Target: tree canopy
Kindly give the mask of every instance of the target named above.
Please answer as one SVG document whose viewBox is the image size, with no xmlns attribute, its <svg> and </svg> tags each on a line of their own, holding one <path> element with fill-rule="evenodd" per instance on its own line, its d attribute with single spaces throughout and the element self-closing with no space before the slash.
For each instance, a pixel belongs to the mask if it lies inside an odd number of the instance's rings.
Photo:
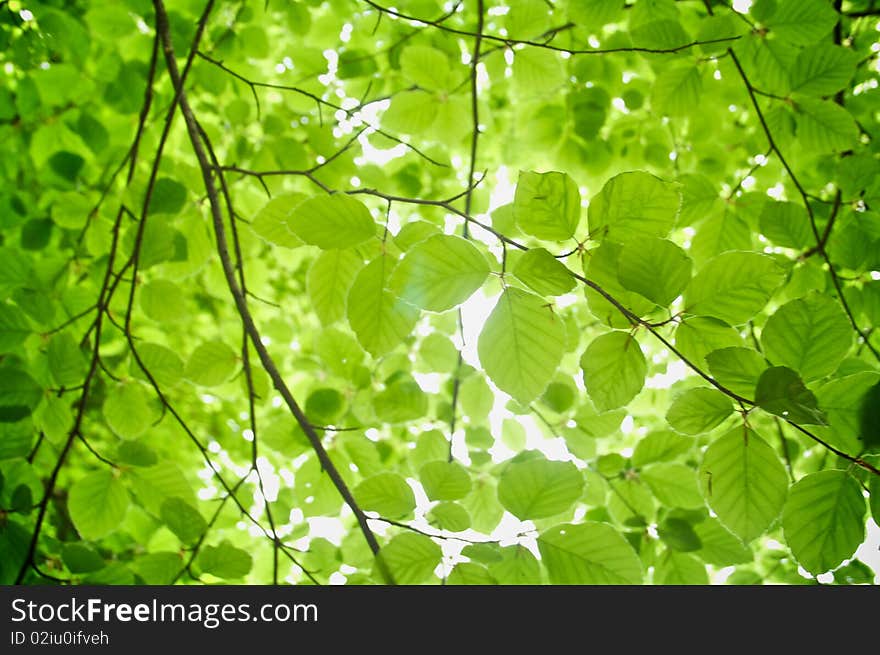
<svg viewBox="0 0 880 655">
<path fill-rule="evenodd" d="M 292 583 L 297 584 L 874 584 L 880 502 L 880 176 L 877 140 L 880 11 L 872 0 L 399 0 L 395 4 L 362 0 L 6 0 L 0 11 L 0 583 L 42 584 Z"/>
</svg>

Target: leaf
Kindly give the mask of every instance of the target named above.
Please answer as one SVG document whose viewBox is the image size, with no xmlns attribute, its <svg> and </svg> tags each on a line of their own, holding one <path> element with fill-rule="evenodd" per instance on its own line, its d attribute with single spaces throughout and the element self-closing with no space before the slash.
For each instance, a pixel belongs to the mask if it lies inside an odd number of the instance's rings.
<svg viewBox="0 0 880 655">
<path fill-rule="evenodd" d="M 631 459 L 633 466 L 640 468 L 653 462 L 660 462 L 670 460 L 690 451 L 693 446 L 693 440 L 674 433 L 670 431 L 650 432 L 637 443 Z"/>
<path fill-rule="evenodd" d="M 459 562 L 450 573 L 446 581 L 446 585 L 474 585 L 481 586 L 498 584 L 495 580 L 484 566 L 470 562 Z"/>
<path fill-rule="evenodd" d="M 637 341 L 629 333 L 615 331 L 603 335 L 597 338 L 588 346 L 580 360 L 586 388 L 598 411 L 605 411 L 625 405 L 637 395 L 644 385 L 647 366 L 644 356 Z"/>
<path fill-rule="evenodd" d="M 771 447 L 753 431 L 744 427 L 738 427 L 713 442 L 705 452 L 699 471 L 699 477 L 704 497 L 721 522 L 747 544 L 765 532 L 777 518 L 782 509 L 788 490 L 788 480 L 784 467 Z"/>
<path fill-rule="evenodd" d="M 163 501 L 160 510 L 161 519 L 167 526 L 180 540 L 185 546 L 193 546 L 202 536 L 209 527 L 199 511 L 180 497 L 171 497 Z"/>
<path fill-rule="evenodd" d="M 512 546 L 500 548 L 500 560 L 490 562 L 488 568 L 491 575 L 497 580 L 498 584 L 507 585 L 536 585 L 542 583 L 541 568 L 539 563 L 535 556 L 524 546 L 519 544 Z"/>
<path fill-rule="evenodd" d="M 183 208 L 187 198 L 187 190 L 185 186 L 176 180 L 166 177 L 161 177 L 156 180 L 154 187 L 149 207 L 149 214 L 178 214 Z"/>
<path fill-rule="evenodd" d="M 702 544 L 692 525 L 683 519 L 673 518 L 668 518 L 659 525 L 657 529 L 659 537 L 667 546 L 671 551 L 686 552 L 692 552 L 700 549 Z"/>
<path fill-rule="evenodd" d="M 359 271 L 363 266 L 363 259 L 351 250 L 332 249 L 321 253 L 314 261 L 308 271 L 306 279 L 306 289 L 315 312 L 323 325 L 329 325 L 344 317 L 346 312 L 346 303 L 349 291 Z"/>
<path fill-rule="evenodd" d="M 549 50 L 538 48 L 528 48 L 516 51 L 512 67 L 514 84 L 518 94 L 524 97 L 540 97 L 552 92 L 562 85 L 566 83 L 567 79 L 564 64 L 558 53 Z"/>
<path fill-rule="evenodd" d="M 547 461 L 543 456 L 524 461 L 510 463 L 501 474 L 498 486 L 498 498 L 502 506 L 521 520 L 544 518 L 557 515 L 569 509 L 582 493 L 584 483 L 583 474 L 570 462 Z"/>
<path fill-rule="evenodd" d="M 762 209 L 759 220 L 761 233 L 777 245 L 791 248 L 804 249 L 810 243 L 813 236 L 808 215 L 803 207 L 794 203 L 785 201 L 767 201 Z"/>
<path fill-rule="evenodd" d="M 721 424 L 733 411 L 733 405 L 731 399 L 719 390 L 704 387 L 691 389 L 684 392 L 673 401 L 666 415 L 667 420 L 672 427 L 678 431 L 687 434 L 699 434 L 707 432 Z"/>
<path fill-rule="evenodd" d="M 426 494 L 430 500 L 457 500 L 467 495 L 471 489 L 471 480 L 466 469 L 456 462 L 435 461 L 426 464 L 419 470 L 419 477 Z"/>
<path fill-rule="evenodd" d="M 805 152 L 824 153 L 845 151 L 857 144 L 859 129 L 851 114 L 844 108 L 829 100 L 821 100 L 806 96 L 797 96 L 795 100 L 795 110 L 798 140 Z"/>
<path fill-rule="evenodd" d="M 416 508 L 416 501 L 413 491 L 403 478 L 395 473 L 385 472 L 373 476 L 363 481 L 354 489 L 353 493 L 358 503 L 364 510 L 373 511 L 386 518 L 397 519 L 408 515 Z"/>
<path fill-rule="evenodd" d="M 753 349 L 733 346 L 712 351 L 705 358 L 712 376 L 721 384 L 735 393 L 747 398 L 753 395 L 759 378 L 768 365 L 762 355 Z"/>
<path fill-rule="evenodd" d="M 847 558 L 852 556 L 865 537 L 865 501 L 859 483 L 844 470 L 825 470 L 805 476 L 793 485 L 783 513 L 783 527 L 786 540 L 799 564 L 812 574 L 817 575 L 834 568 Z"/>
<path fill-rule="evenodd" d="M 564 173 L 556 172 L 539 173 L 520 171 L 516 188 L 513 208 L 515 220 L 522 231 L 539 239 L 558 241 L 566 240 L 574 235 L 580 220 L 580 195 L 577 185 L 571 177 Z"/>
<path fill-rule="evenodd" d="M 709 580 L 705 565 L 700 562 L 697 558 L 690 554 L 677 552 L 669 550 L 660 560 L 655 568 L 654 583 L 658 585 L 709 585 Z"/>
<path fill-rule="evenodd" d="M 641 563 L 629 543 L 609 525 L 595 522 L 586 522 L 578 525 L 563 524 L 542 533 L 538 539 L 538 547 L 552 584 L 606 585 L 641 584 L 643 573 Z"/>
<path fill-rule="evenodd" d="M 145 433 L 155 419 L 156 415 L 148 403 L 144 388 L 138 383 L 116 384 L 107 394 L 102 409 L 104 417 L 109 427 L 120 437 L 124 439 L 133 439 Z"/>
<path fill-rule="evenodd" d="M 690 466 L 673 462 L 654 463 L 643 469 L 639 474 L 640 479 L 646 483 L 656 498 L 662 503 L 667 506 L 690 509 L 703 507 L 704 502 L 699 490 L 695 471 Z"/>
<path fill-rule="evenodd" d="M 621 285 L 625 288 L 638 293 L 661 306 L 668 306 L 684 290 L 691 278 L 692 261 L 682 249 L 670 241 L 663 239 L 648 237 L 631 239 L 622 248 L 618 261 L 618 275 Z"/>
<path fill-rule="evenodd" d="M 772 258 L 757 253 L 733 251 L 721 254 L 709 261 L 692 280 L 685 293 L 685 311 L 692 314 L 715 317 L 733 325 L 744 323 L 756 315 L 765 305 L 783 280 L 783 270 Z"/>
<path fill-rule="evenodd" d="M 607 238 L 625 243 L 631 238 L 644 236 L 665 237 L 675 223 L 681 202 L 678 186 L 644 172 L 638 171 L 619 174 L 609 180 L 591 201 L 588 208 L 590 238 L 599 240 Z"/>
<path fill-rule="evenodd" d="M 383 254 L 376 258 L 360 271 L 352 284 L 348 297 L 347 313 L 349 322 L 357 337 L 358 341 L 365 350 L 375 357 L 388 353 L 411 333 L 419 314 L 417 309 L 397 298 L 385 288 L 394 263 L 387 254 Z"/>
<path fill-rule="evenodd" d="M 382 548 L 377 556 L 382 558 L 390 571 L 396 583 L 402 585 L 412 585 L 424 583 L 431 575 L 441 560 L 442 552 L 439 546 L 429 538 L 420 534 L 405 532 L 397 535 L 387 544 Z"/>
<path fill-rule="evenodd" d="M 845 88 L 855 73 L 858 57 L 852 49 L 828 43 L 819 43 L 802 49 L 795 61 L 791 74 L 791 91 L 820 96 L 830 96 Z"/>
<path fill-rule="evenodd" d="M 446 54 L 432 47 L 415 45 L 404 48 L 400 55 L 401 71 L 406 78 L 423 89 L 439 91 L 449 88 L 450 76 L 449 63 Z"/>
<path fill-rule="evenodd" d="M 73 542 L 64 545 L 61 554 L 62 560 L 69 570 L 75 574 L 92 572 L 104 568 L 105 562 L 98 552 L 82 543 Z"/>
<path fill-rule="evenodd" d="M 184 374 L 185 366 L 183 361 L 177 353 L 166 347 L 159 344 L 146 342 L 137 344 L 137 353 L 143 365 L 161 389 L 166 390 L 177 384 Z M 140 379 L 147 380 L 147 376 L 143 372 L 133 356 L 130 367 L 132 375 Z"/>
<path fill-rule="evenodd" d="M 420 135 L 428 131 L 437 116 L 438 106 L 435 95 L 422 90 L 414 90 L 398 92 L 391 100 L 390 105 L 381 118 L 381 124 L 384 129 L 397 133 L 416 135 Z"/>
<path fill-rule="evenodd" d="M 565 330 L 561 321 L 540 297 L 509 286 L 501 295 L 481 331 L 478 342 L 478 353 L 480 362 L 487 375 L 498 388 L 523 404 L 529 404 L 542 393 L 552 378 L 562 358 L 564 348 Z"/>
<path fill-rule="evenodd" d="M 565 265 L 543 248 L 533 248 L 526 252 L 517 259 L 512 272 L 521 281 L 541 296 L 556 296 L 564 294 L 574 289 L 576 285 L 575 280 Z"/>
<path fill-rule="evenodd" d="M 43 391 L 40 385 L 26 372 L 12 368 L 5 367 L 0 369 L 0 423 L 13 423 L 30 416 L 39 403 L 43 395 Z"/>
<path fill-rule="evenodd" d="M 0 302 L 0 353 L 4 353 L 11 352 L 17 349 L 33 331 L 29 321 L 24 313 L 16 306 Z"/>
<path fill-rule="evenodd" d="M 660 71 L 655 80 L 652 91 L 652 108 L 661 115 L 677 117 L 691 113 L 698 107 L 702 90 L 702 81 L 699 67 L 692 63 L 685 63 L 676 65 L 664 66 Z"/>
<path fill-rule="evenodd" d="M 816 390 L 819 407 L 827 417 L 829 427 L 826 440 L 846 452 L 858 453 L 864 448 L 869 448 L 877 442 L 870 438 L 875 435 L 880 423 L 874 416 L 880 404 L 877 400 L 877 392 L 880 373 L 873 371 L 863 371 L 854 374 L 832 379 Z"/>
<path fill-rule="evenodd" d="M 434 235 L 412 246 L 395 269 L 391 277 L 389 289 L 405 301 L 422 309 L 437 312 L 447 311 L 463 303 L 482 285 L 489 273 L 489 267 L 485 258 L 475 246 L 462 237 L 447 235 Z"/>
<path fill-rule="evenodd" d="M 75 482 L 70 488 L 67 505 L 71 520 L 79 535 L 86 540 L 96 540 L 106 536 L 120 527 L 130 504 L 130 499 L 126 488 L 113 471 L 104 469 L 87 475 Z"/>
<path fill-rule="evenodd" d="M 240 548 L 234 546 L 227 540 L 223 540 L 217 545 L 204 545 L 200 551 L 197 562 L 203 573 L 207 573 L 223 579 L 239 579 L 245 577 L 251 570 L 253 563 L 253 559 L 250 553 Z"/>
<path fill-rule="evenodd" d="M 469 514 L 460 504 L 453 502 L 441 502 L 434 506 L 428 514 L 428 519 L 442 529 L 454 532 L 460 532 L 468 529 L 471 525 L 471 520 Z"/>
<path fill-rule="evenodd" d="M 803 298 L 793 300 L 780 307 L 768 320 L 761 334 L 761 341 L 766 357 L 774 364 L 786 366 L 797 371 L 805 381 L 825 377 L 834 371 L 849 351 L 852 343 L 852 333 L 850 324 L 839 303 L 831 298 L 815 292 Z"/>
<path fill-rule="evenodd" d="M 375 236 L 376 225 L 369 211 L 363 203 L 346 194 L 337 193 L 329 195 L 314 196 L 296 205 L 290 212 L 287 223 L 290 230 L 305 243 L 325 249 L 341 249 L 356 246 Z"/>
<path fill-rule="evenodd" d="M 838 18 L 837 14 L 830 4 L 824 0 L 776 0 L 776 10 L 764 22 L 778 38 L 795 45 L 808 45 L 817 41 L 830 32 Z"/>
<path fill-rule="evenodd" d="M 306 194 L 296 193 L 277 196 L 268 201 L 254 217 L 251 223 L 251 227 L 256 234 L 270 243 L 287 248 L 296 248 L 303 245 L 303 241 L 293 232 L 289 222 L 293 210 L 307 198 Z"/>
<path fill-rule="evenodd" d="M 751 551 L 735 536 L 725 528 L 717 519 L 709 518 L 697 524 L 694 529 L 701 543 L 701 548 L 696 553 L 703 561 L 717 567 L 721 567 L 751 562 L 753 558 Z"/>
<path fill-rule="evenodd" d="M 190 356 L 185 369 L 185 377 L 194 383 L 201 386 L 218 386 L 231 378 L 238 367 L 238 355 L 223 341 L 216 340 L 203 343 L 196 348 Z"/>
<path fill-rule="evenodd" d="M 769 368 L 763 372 L 758 381 L 755 393 L 755 401 L 758 406 L 769 412 L 797 423 L 826 424 L 825 417 L 818 408 L 818 403 L 814 394 L 808 390 L 796 372 L 789 368 L 780 366 Z"/>
</svg>

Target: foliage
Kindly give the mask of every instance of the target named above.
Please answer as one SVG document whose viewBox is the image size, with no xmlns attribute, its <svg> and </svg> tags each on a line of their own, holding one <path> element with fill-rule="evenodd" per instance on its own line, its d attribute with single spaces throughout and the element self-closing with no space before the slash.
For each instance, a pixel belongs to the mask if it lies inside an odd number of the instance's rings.
<svg viewBox="0 0 880 655">
<path fill-rule="evenodd" d="M 863 553 L 878 515 L 880 371 L 880 162 L 876 144 L 878 11 L 866 0 L 685 1 L 661 0 L 401 0 L 392 7 L 368 0 L 122 0 L 11 0 L 0 3 L 0 252 L 0 582 L 29 583 L 541 584 L 874 583 Z"/>
</svg>

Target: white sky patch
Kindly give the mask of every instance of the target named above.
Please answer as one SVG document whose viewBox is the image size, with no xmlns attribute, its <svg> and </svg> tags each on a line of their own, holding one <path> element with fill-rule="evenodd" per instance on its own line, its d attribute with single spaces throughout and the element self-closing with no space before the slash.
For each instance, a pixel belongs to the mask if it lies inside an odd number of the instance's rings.
<svg viewBox="0 0 880 655">
<path fill-rule="evenodd" d="M 747 13 L 750 9 L 753 3 L 753 0 L 733 0 L 732 4 L 732 8 L 739 13 Z"/>
</svg>

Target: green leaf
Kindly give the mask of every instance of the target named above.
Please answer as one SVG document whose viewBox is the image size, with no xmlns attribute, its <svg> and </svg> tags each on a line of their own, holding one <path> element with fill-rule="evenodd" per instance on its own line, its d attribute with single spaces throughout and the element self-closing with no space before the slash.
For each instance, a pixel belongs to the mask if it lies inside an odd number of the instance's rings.
<svg viewBox="0 0 880 655">
<path fill-rule="evenodd" d="M 149 208 L 149 214 L 178 214 L 183 208 L 187 198 L 187 190 L 185 186 L 172 178 L 163 177 L 157 179 L 154 186 Z"/>
<path fill-rule="evenodd" d="M 630 239 L 622 248 L 618 261 L 618 275 L 621 285 L 625 288 L 638 293 L 661 306 L 667 306 L 680 295 L 691 279 L 692 261 L 680 247 L 668 240 L 650 237 Z"/>
<path fill-rule="evenodd" d="M 425 464 L 419 472 L 419 478 L 424 488 L 426 494 L 430 500 L 457 500 L 467 495 L 471 489 L 471 480 L 466 469 L 456 462 L 435 461 Z"/>
<path fill-rule="evenodd" d="M 654 583 L 658 585 L 709 585 L 709 580 L 705 565 L 692 555 L 670 550 L 660 559 L 655 568 Z"/>
<path fill-rule="evenodd" d="M 184 374 L 185 366 L 183 361 L 176 352 L 162 345 L 153 343 L 139 343 L 136 347 L 141 362 L 161 389 L 164 391 L 177 384 Z M 133 376 L 146 380 L 147 378 L 133 356 L 130 368 Z"/>
<path fill-rule="evenodd" d="M 206 522 L 198 510 L 181 498 L 172 497 L 166 499 L 162 504 L 160 510 L 161 519 L 167 526 L 180 540 L 185 546 L 192 546 L 201 538 L 208 527 Z"/>
<path fill-rule="evenodd" d="M 817 575 L 834 568 L 847 558 L 852 556 L 865 537 L 865 517 L 866 505 L 859 483 L 844 470 L 825 470 L 805 476 L 793 485 L 783 513 L 783 527 L 786 540 L 799 564 L 812 574 Z"/>
<path fill-rule="evenodd" d="M 798 55 L 791 73 L 791 91 L 820 96 L 830 96 L 845 88 L 855 73 L 858 57 L 852 49 L 828 43 L 820 43 L 804 48 Z"/>
<path fill-rule="evenodd" d="M 227 540 L 223 540 L 217 545 L 204 545 L 200 551 L 197 562 L 199 567 L 203 573 L 207 573 L 223 579 L 239 579 L 245 577 L 251 570 L 253 563 L 253 559 L 250 553 L 233 545 Z"/>
<path fill-rule="evenodd" d="M 521 520 L 545 518 L 559 514 L 567 510 L 582 494 L 584 483 L 583 474 L 570 462 L 549 461 L 540 456 L 529 460 L 510 463 L 502 472 L 498 487 L 498 498 L 502 506 Z"/>
<path fill-rule="evenodd" d="M 442 51 L 426 46 L 415 45 L 404 48 L 400 55 L 401 72 L 411 82 L 424 89 L 439 91 L 449 88 L 450 74 L 448 58 Z"/>
<path fill-rule="evenodd" d="M 777 245 L 791 248 L 804 249 L 813 240 L 813 235 L 810 225 L 809 218 L 803 206 L 792 202 L 768 200 L 764 205 L 759 220 L 761 233 Z"/>
<path fill-rule="evenodd" d="M 461 237 L 449 235 L 436 235 L 414 245 L 405 255 L 392 274 L 389 289 L 403 300 L 422 309 L 437 312 L 447 311 L 463 303 L 482 285 L 489 273 L 489 267 L 486 259 L 475 246 Z"/>
<path fill-rule="evenodd" d="M 869 499 L 871 515 L 875 522 L 880 526 L 880 476 L 875 476 L 871 478 L 870 487 L 870 497 Z"/>
<path fill-rule="evenodd" d="M 425 133 L 430 128 L 438 113 L 438 103 L 434 94 L 421 90 L 413 90 L 400 92 L 392 98 L 390 105 L 381 118 L 382 127 L 395 133 L 418 135 Z"/>
<path fill-rule="evenodd" d="M 856 453 L 874 445 L 877 441 L 871 439 L 880 427 L 880 422 L 875 417 L 880 404 L 877 400 L 877 386 L 880 379 L 880 373 L 873 371 L 864 371 L 850 375 L 833 379 L 815 390 L 819 406 L 827 417 L 829 426 L 826 440 L 846 452 Z"/>
<path fill-rule="evenodd" d="M 692 552 L 700 549 L 702 544 L 692 525 L 683 519 L 675 518 L 668 518 L 659 525 L 657 529 L 659 538 L 673 551 L 686 552 Z"/>
<path fill-rule="evenodd" d="M 829 2 L 822 0 L 776 0 L 776 11 L 769 16 L 765 23 L 777 38 L 795 45 L 809 45 L 829 34 L 838 18 L 837 14 Z"/>
<path fill-rule="evenodd" d="M 80 536 L 87 540 L 96 540 L 106 536 L 120 527 L 130 504 L 130 500 L 127 490 L 114 471 L 105 469 L 89 474 L 75 482 L 70 488 L 67 506 L 73 524 Z"/>
<path fill-rule="evenodd" d="M 98 552 L 88 546 L 81 543 L 72 542 L 64 545 L 61 554 L 62 561 L 72 573 L 76 574 L 93 572 L 104 568 L 105 564 L 104 560 Z"/>
<path fill-rule="evenodd" d="M 29 321 L 24 313 L 16 306 L 0 302 L 0 353 L 4 353 L 11 352 L 17 349 L 33 331 Z"/>
<path fill-rule="evenodd" d="M 346 303 L 349 291 L 359 271 L 363 266 L 363 259 L 352 250 L 341 250 L 335 249 L 323 252 L 314 261 L 308 271 L 306 279 L 306 289 L 315 312 L 323 325 L 329 325 L 344 317 L 346 312 Z"/>
<path fill-rule="evenodd" d="M 428 519 L 442 529 L 454 532 L 460 532 L 468 529 L 471 525 L 471 519 L 466 509 L 459 504 L 454 502 L 441 502 L 434 506 L 428 514 Z"/>
<path fill-rule="evenodd" d="M 622 15 L 625 4 L 623 0 L 568 0 L 568 14 L 572 22 L 592 28 L 614 22 Z"/>
<path fill-rule="evenodd" d="M 577 185 L 573 179 L 565 173 L 555 172 L 541 173 L 520 171 L 516 188 L 513 209 L 516 222 L 522 231 L 536 238 L 555 241 L 562 241 L 572 237 L 577 229 L 580 219 L 580 195 Z"/>
<path fill-rule="evenodd" d="M 459 562 L 450 573 L 446 581 L 446 585 L 474 585 L 481 586 L 498 584 L 495 580 L 484 566 L 470 562 Z"/>
<path fill-rule="evenodd" d="M 146 432 L 157 416 L 149 404 L 145 388 L 137 383 L 121 383 L 114 386 L 108 393 L 105 399 L 102 410 L 108 425 L 118 436 L 124 439 L 134 439 Z"/>
<path fill-rule="evenodd" d="M 608 181 L 589 204 L 588 215 L 590 238 L 600 240 L 606 238 L 624 243 L 633 238 L 642 236 L 665 237 L 675 223 L 681 203 L 681 198 L 678 186 L 647 173 L 638 171 L 619 174 Z"/>
<path fill-rule="evenodd" d="M 824 377 L 832 373 L 847 354 L 852 344 L 852 332 L 850 324 L 838 301 L 816 292 L 804 297 L 788 302 L 777 310 L 767 321 L 761 335 L 761 341 L 766 357 L 774 364 L 786 366 L 799 372 L 805 382 Z"/>
<path fill-rule="evenodd" d="M 638 342 L 628 333 L 616 331 L 602 335 L 591 342 L 581 358 L 580 363 L 583 372 L 586 389 L 598 410 L 605 411 L 625 405 L 637 395 L 644 385 L 647 364 Z"/>
<path fill-rule="evenodd" d="M 753 395 L 759 378 L 768 366 L 763 356 L 753 349 L 733 346 L 712 351 L 705 358 L 712 376 L 721 384 L 735 393 L 747 398 Z"/>
<path fill-rule="evenodd" d="M 527 48 L 516 51 L 512 68 L 515 87 L 520 96 L 528 98 L 542 97 L 556 90 L 567 81 L 565 66 L 558 53 L 549 50 L 538 48 Z"/>
<path fill-rule="evenodd" d="M 536 585 L 542 583 L 541 568 L 538 561 L 531 551 L 522 545 L 518 544 L 513 546 L 500 548 L 500 560 L 490 562 L 488 568 L 491 575 L 497 580 L 498 584 L 507 585 Z"/>
<path fill-rule="evenodd" d="M 694 277 L 685 293 L 685 311 L 692 314 L 718 318 L 732 325 L 744 323 L 756 315 L 766 304 L 774 292 L 783 281 L 784 271 L 771 257 L 751 252 L 734 251 L 721 254 L 708 262 Z"/>
<path fill-rule="evenodd" d="M 415 496 L 411 488 L 402 477 L 394 473 L 387 472 L 375 475 L 363 481 L 354 489 L 353 493 L 360 506 L 366 511 L 374 511 L 386 518 L 397 519 L 410 514 L 416 506 Z"/>
<path fill-rule="evenodd" d="M 567 268 L 557 259 L 546 250 L 542 248 L 533 248 L 524 253 L 517 259 L 512 271 L 517 278 L 541 296 L 556 296 L 564 294 L 575 288 L 576 282 Z"/>
<path fill-rule="evenodd" d="M 397 535 L 379 551 L 378 557 L 382 558 L 390 571 L 396 583 L 402 585 L 413 585 L 425 583 L 441 560 L 442 552 L 439 546 L 429 538 L 423 535 L 410 532 L 406 532 Z"/>
<path fill-rule="evenodd" d="M 329 195 L 314 196 L 298 204 L 291 210 L 287 223 L 290 230 L 305 243 L 325 249 L 341 249 L 356 246 L 376 236 L 376 225 L 367 207 L 357 199 L 345 194 L 336 193 Z"/>
<path fill-rule="evenodd" d="M 637 443 L 631 459 L 633 466 L 640 468 L 647 464 L 674 459 L 680 455 L 690 451 L 693 446 L 693 440 L 674 433 L 670 431 L 663 431 L 659 432 L 651 432 Z"/>
<path fill-rule="evenodd" d="M 0 423 L 13 423 L 30 416 L 41 400 L 43 393 L 41 386 L 27 373 L 21 370 L 5 367 L 0 369 Z"/>
<path fill-rule="evenodd" d="M 702 81 L 699 67 L 693 63 L 688 62 L 675 65 L 663 66 L 656 78 L 653 86 L 651 103 L 654 110 L 661 115 L 677 117 L 692 113 L 698 107 L 702 90 Z"/>
<path fill-rule="evenodd" d="M 744 427 L 738 427 L 713 442 L 705 452 L 699 471 L 699 476 L 704 497 L 721 522 L 732 532 L 747 543 L 764 533 L 778 517 L 782 509 L 788 489 L 788 478 L 783 466 L 773 449 L 753 431 Z"/>
<path fill-rule="evenodd" d="M 376 258 L 360 271 L 352 284 L 348 297 L 347 313 L 349 322 L 359 342 L 364 349 L 375 357 L 388 353 L 411 333 L 420 313 L 417 309 L 399 299 L 385 288 L 395 264 L 386 253 Z"/>
<path fill-rule="evenodd" d="M 528 404 L 542 393 L 552 378 L 562 358 L 565 338 L 565 329 L 561 321 L 547 304 L 539 297 L 509 286 L 501 295 L 480 334 L 478 342 L 478 353 L 481 364 L 486 373 L 498 388 L 523 404 Z"/>
<path fill-rule="evenodd" d="M 549 576 L 551 584 L 562 585 L 576 584 L 581 585 L 604 585 L 641 584 L 643 575 L 641 563 L 629 543 L 609 525 L 595 522 L 586 522 L 578 525 L 563 524 L 542 533 L 538 539 L 538 547 Z"/>
<path fill-rule="evenodd" d="M 251 227 L 256 234 L 270 243 L 287 248 L 296 248 L 303 245 L 303 241 L 293 232 L 289 222 L 293 210 L 307 198 L 306 194 L 296 193 L 277 196 L 268 201 L 255 216 L 251 223 Z"/>
<path fill-rule="evenodd" d="M 53 378 L 59 386 L 75 386 L 83 381 L 87 368 L 86 360 L 76 341 L 69 332 L 63 332 L 53 336 L 49 343 L 47 352 L 49 365 Z"/>
<path fill-rule="evenodd" d="M 640 479 L 646 483 L 656 498 L 666 506 L 690 509 L 703 507 L 704 502 L 699 490 L 695 471 L 689 466 L 673 462 L 654 463 L 643 469 L 639 474 Z"/>
<path fill-rule="evenodd" d="M 709 431 L 721 424 L 733 411 L 733 405 L 731 399 L 719 390 L 702 387 L 691 389 L 684 392 L 673 401 L 666 415 L 666 419 L 673 428 L 685 434 L 701 434 Z"/>
<path fill-rule="evenodd" d="M 185 369 L 185 377 L 194 383 L 201 386 L 218 386 L 231 378 L 238 367 L 238 356 L 234 350 L 223 341 L 215 340 L 203 343 L 196 348 L 190 356 Z"/>
<path fill-rule="evenodd" d="M 844 108 L 830 100 L 821 100 L 806 96 L 797 96 L 795 100 L 795 110 L 798 139 L 803 149 L 807 152 L 821 153 L 840 152 L 855 146 L 859 135 L 859 129 L 852 115 Z"/>
<path fill-rule="evenodd" d="M 724 527 L 717 519 L 708 518 L 695 526 L 695 532 L 701 543 L 701 549 L 695 554 L 707 563 L 717 567 L 722 567 L 750 562 L 753 558 L 751 551 L 735 536 Z"/>
<path fill-rule="evenodd" d="M 819 409 L 816 397 L 805 385 L 796 372 L 789 368 L 778 366 L 769 368 L 763 372 L 758 381 L 755 393 L 755 401 L 758 406 L 771 413 L 798 423 L 826 424 L 825 417 Z"/>
</svg>

